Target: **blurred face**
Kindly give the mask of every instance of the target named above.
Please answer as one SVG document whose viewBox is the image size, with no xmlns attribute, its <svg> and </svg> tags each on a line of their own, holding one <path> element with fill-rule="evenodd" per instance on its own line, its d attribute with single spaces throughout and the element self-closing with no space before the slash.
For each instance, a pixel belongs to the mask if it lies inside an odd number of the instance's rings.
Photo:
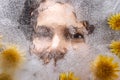
<svg viewBox="0 0 120 80">
<path fill-rule="evenodd" d="M 54 59 L 55 62 L 59 59 L 63 58 L 66 53 L 68 52 L 68 48 L 71 47 L 75 49 L 75 50 L 80 49 L 80 46 L 86 48 L 87 48 L 86 44 L 85 43 L 84 37 L 88 32 L 86 28 L 87 28 L 87 23 L 83 21 L 84 22 L 79 22 L 76 17 L 72 7 L 70 5 L 66 4 L 64 4 L 56 3 L 55 5 L 49 6 L 45 9 L 43 8 L 42 12 L 40 7 L 39 9 L 38 7 L 38 13 L 39 13 L 37 17 L 37 23 L 35 27 L 34 25 L 34 30 L 35 32 L 33 36 L 33 42 L 34 48 L 32 49 L 33 53 L 34 53 L 40 57 L 40 58 L 44 60 L 44 63 L 48 63 L 51 59 Z M 45 3 L 43 6 L 43 7 L 50 4 L 51 3 Z M 82 47 L 81 49 L 83 49 Z"/>
</svg>

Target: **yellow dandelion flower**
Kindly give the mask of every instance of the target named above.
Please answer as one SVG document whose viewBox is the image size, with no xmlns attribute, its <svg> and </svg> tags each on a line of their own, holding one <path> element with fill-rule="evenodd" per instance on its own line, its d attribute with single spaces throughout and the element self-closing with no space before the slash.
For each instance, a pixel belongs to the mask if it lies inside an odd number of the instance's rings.
<svg viewBox="0 0 120 80">
<path fill-rule="evenodd" d="M 0 76 L 0 80 L 13 80 L 11 76 L 12 75 L 10 75 L 6 73 L 1 73 Z"/>
<path fill-rule="evenodd" d="M 118 69 L 119 67 L 117 62 L 113 62 L 114 59 L 111 57 L 100 55 L 92 62 L 92 67 L 91 67 L 95 80 L 116 80 L 114 79 L 118 78 L 118 73 L 116 73 L 120 71 Z"/>
<path fill-rule="evenodd" d="M 0 33 L 0 51 L 2 48 L 2 42 L 1 44 L 2 35 Z"/>
<path fill-rule="evenodd" d="M 115 54 L 120 58 L 120 41 L 113 41 L 110 45 L 110 51 Z"/>
<path fill-rule="evenodd" d="M 78 80 L 80 79 L 76 77 L 73 72 L 70 72 L 66 73 L 61 73 L 59 77 L 59 80 Z"/>
<path fill-rule="evenodd" d="M 19 67 L 23 61 L 24 59 L 24 58 L 21 54 L 21 53 L 17 48 L 16 46 L 12 46 L 10 47 L 9 47 L 3 50 L 0 55 L 0 65 L 3 70 L 15 69 Z"/>
<path fill-rule="evenodd" d="M 113 15 L 109 18 L 108 19 L 108 24 L 109 24 L 111 29 L 116 30 L 120 30 L 120 13 Z"/>
</svg>

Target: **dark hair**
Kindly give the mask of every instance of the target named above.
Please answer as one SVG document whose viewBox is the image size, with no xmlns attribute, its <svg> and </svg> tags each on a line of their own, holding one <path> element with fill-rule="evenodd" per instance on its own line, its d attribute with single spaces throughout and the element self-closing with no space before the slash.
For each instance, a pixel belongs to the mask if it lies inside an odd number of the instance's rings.
<svg viewBox="0 0 120 80">
<path fill-rule="evenodd" d="M 25 25 L 30 25 L 31 23 L 31 18 L 34 16 L 31 16 L 32 11 L 35 15 L 35 13 L 37 8 L 38 8 L 40 4 L 41 3 L 37 1 L 39 0 L 26 0 L 24 4 L 24 6 L 21 14 L 18 21 L 19 21 L 20 24 Z M 34 11 L 35 11 L 35 12 L 34 13 Z"/>
</svg>

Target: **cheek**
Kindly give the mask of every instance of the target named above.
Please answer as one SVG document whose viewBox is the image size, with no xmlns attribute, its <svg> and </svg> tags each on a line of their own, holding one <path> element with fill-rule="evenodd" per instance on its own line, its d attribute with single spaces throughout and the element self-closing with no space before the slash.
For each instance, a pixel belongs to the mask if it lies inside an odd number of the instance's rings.
<svg viewBox="0 0 120 80">
<path fill-rule="evenodd" d="M 87 44 L 83 42 L 84 43 L 79 43 L 71 45 L 73 46 L 73 49 L 77 50 L 82 49 L 83 50 L 88 49 L 88 45 Z"/>
<path fill-rule="evenodd" d="M 84 43 L 80 43 L 72 45 L 73 51 L 74 49 L 74 53 L 78 53 L 79 55 L 84 57 L 84 56 L 88 55 L 90 51 L 90 48 L 86 43 L 82 42 Z"/>
<path fill-rule="evenodd" d="M 44 49 L 46 49 L 50 47 L 51 43 L 51 41 L 46 39 L 41 39 L 35 38 L 33 41 L 34 48 L 38 51 L 40 52 Z"/>
</svg>

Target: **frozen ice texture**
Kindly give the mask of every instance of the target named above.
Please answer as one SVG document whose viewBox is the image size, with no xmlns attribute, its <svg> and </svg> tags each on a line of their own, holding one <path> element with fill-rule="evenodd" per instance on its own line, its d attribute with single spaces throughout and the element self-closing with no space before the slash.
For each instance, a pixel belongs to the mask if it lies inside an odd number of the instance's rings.
<svg viewBox="0 0 120 80">
<path fill-rule="evenodd" d="M 56 0 L 58 1 L 70 3 L 75 9 L 77 16 L 79 20 L 87 20 L 96 27 L 94 33 L 86 37 L 86 44 L 87 42 L 90 46 L 90 50 L 92 51 L 86 51 L 88 55 L 82 55 L 78 53 L 80 52 L 75 53 L 71 50 L 68 52 L 70 53 L 65 56 L 65 59 L 62 60 L 57 63 L 58 65 L 55 67 L 52 62 L 47 65 L 43 65 L 42 61 L 38 59 L 35 55 L 30 56 L 29 53 L 29 47 L 30 43 L 29 40 L 26 39 L 26 35 L 24 34 L 22 30 L 18 29 L 19 24 L 18 20 L 21 13 L 22 13 L 22 9 L 24 5 L 25 0 L 0 0 L 0 32 L 3 36 L 3 40 L 4 44 L 6 44 L 13 43 L 19 45 L 21 50 L 22 50 L 27 54 L 26 59 L 27 57 L 27 60 L 21 69 L 17 71 L 15 76 L 16 78 L 16 80 L 58 80 L 58 77 L 60 72 L 73 71 L 75 74 L 76 75 L 81 77 L 81 80 L 91 80 L 91 75 L 89 69 L 90 63 L 94 58 L 94 57 L 100 53 L 105 54 L 111 55 L 108 48 L 109 43 L 113 40 L 120 40 L 120 32 L 116 32 L 111 30 L 108 26 L 107 21 L 107 16 L 108 18 L 111 14 L 120 12 L 120 0 L 105 0 L 107 1 L 99 0 Z M 120 60 L 116 58 L 118 62 Z"/>
</svg>

